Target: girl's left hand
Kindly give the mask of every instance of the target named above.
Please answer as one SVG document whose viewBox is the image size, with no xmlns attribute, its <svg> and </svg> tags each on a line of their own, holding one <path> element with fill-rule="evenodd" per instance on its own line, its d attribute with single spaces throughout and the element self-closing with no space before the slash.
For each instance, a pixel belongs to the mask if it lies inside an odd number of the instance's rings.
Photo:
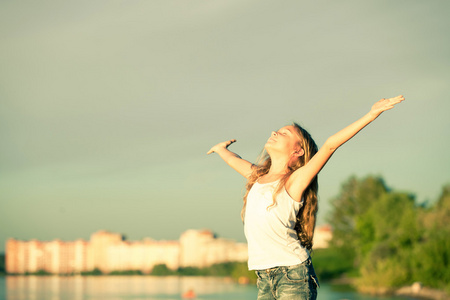
<svg viewBox="0 0 450 300">
<path fill-rule="evenodd" d="M 386 99 L 384 98 L 375 103 L 372 107 L 370 112 L 376 116 L 387 110 L 391 109 L 397 104 L 405 100 L 404 96 L 403 95 L 399 95 L 399 96 L 391 98 Z"/>
</svg>

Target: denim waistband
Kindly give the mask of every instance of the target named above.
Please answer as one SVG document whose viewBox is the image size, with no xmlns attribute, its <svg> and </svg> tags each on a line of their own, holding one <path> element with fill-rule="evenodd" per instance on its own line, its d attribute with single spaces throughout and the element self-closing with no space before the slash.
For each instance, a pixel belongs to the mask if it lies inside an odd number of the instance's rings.
<svg viewBox="0 0 450 300">
<path fill-rule="evenodd" d="M 259 270 L 254 271 L 259 275 L 268 274 L 266 275 L 274 274 L 296 268 L 302 265 L 310 265 L 312 260 L 308 259 L 307 260 L 301 263 L 296 265 L 286 266 L 279 266 L 271 268 Z"/>
</svg>

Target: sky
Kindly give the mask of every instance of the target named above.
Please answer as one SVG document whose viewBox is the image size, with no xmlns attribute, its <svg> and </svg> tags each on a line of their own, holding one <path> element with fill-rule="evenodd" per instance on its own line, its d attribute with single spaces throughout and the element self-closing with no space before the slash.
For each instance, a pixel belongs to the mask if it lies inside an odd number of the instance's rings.
<svg viewBox="0 0 450 300">
<path fill-rule="evenodd" d="M 450 74 L 449 1 L 367 1 L 163 0 L 15 1 L 0 1 L 0 253 L 8 238 L 51 240 L 58 238 L 63 240 L 88 239 L 92 233 L 102 229 L 122 233 L 133 241 L 148 237 L 160 240 L 175 240 L 187 229 L 210 229 L 219 236 L 245 242 L 240 214 L 245 180 L 215 155 L 205 155 L 212 145 L 233 138 L 238 141 L 229 148 L 249 161 L 255 161 L 271 132 L 295 121 L 307 128 L 319 146 L 331 135 L 366 114 L 377 100 L 402 94 L 406 100 L 380 117 L 337 151 L 319 175 L 319 205 L 318 224 L 325 224 L 330 210 L 330 201 L 349 177 L 382 176 L 389 187 L 416 195 L 417 202 L 433 202 L 450 179 L 449 137 L 450 121 Z"/>
</svg>

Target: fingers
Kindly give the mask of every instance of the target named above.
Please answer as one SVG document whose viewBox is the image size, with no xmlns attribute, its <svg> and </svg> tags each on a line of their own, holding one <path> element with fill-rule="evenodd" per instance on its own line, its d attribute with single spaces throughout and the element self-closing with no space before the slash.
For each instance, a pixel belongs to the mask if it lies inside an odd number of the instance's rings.
<svg viewBox="0 0 450 300">
<path fill-rule="evenodd" d="M 403 95 L 399 95 L 399 96 L 392 98 L 389 99 L 390 104 L 393 105 L 397 104 L 405 100 L 404 96 Z"/>
<path fill-rule="evenodd" d="M 226 142 L 227 146 L 231 145 L 232 143 L 236 142 L 236 139 L 232 139 Z"/>
<path fill-rule="evenodd" d="M 233 139 L 226 141 L 218 144 L 212 147 L 206 154 L 208 155 L 214 152 L 215 152 L 216 149 L 221 148 L 226 148 L 233 143 L 236 142 L 236 139 Z"/>
<path fill-rule="evenodd" d="M 384 103 L 384 105 L 391 106 L 393 106 L 389 108 L 392 108 L 394 105 L 399 103 L 405 100 L 404 96 L 402 95 L 400 95 L 395 97 L 389 98 L 384 98 L 380 100 L 380 103 Z"/>
<path fill-rule="evenodd" d="M 391 100 L 398 101 L 400 102 L 404 100 L 405 99 L 403 95 L 398 95 L 400 96 L 397 96 L 389 99 Z"/>
</svg>

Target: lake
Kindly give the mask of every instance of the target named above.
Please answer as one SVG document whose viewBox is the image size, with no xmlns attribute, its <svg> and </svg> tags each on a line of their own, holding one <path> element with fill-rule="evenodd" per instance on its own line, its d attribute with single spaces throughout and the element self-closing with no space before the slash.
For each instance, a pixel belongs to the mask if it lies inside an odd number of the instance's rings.
<svg viewBox="0 0 450 300">
<path fill-rule="evenodd" d="M 8 276 L 0 278 L 0 299 L 13 300 L 111 300 L 139 299 L 152 300 L 182 300 L 182 294 L 192 289 L 199 299 L 248 300 L 256 300 L 257 290 L 255 285 L 240 285 L 228 279 L 213 277 L 164 277 L 142 276 L 75 276 L 71 277 L 47 276 Z M 407 300 L 414 298 L 396 297 L 374 297 L 358 294 L 353 291 L 340 289 L 334 286 L 325 283 L 321 283 L 318 300 Z"/>
</svg>

